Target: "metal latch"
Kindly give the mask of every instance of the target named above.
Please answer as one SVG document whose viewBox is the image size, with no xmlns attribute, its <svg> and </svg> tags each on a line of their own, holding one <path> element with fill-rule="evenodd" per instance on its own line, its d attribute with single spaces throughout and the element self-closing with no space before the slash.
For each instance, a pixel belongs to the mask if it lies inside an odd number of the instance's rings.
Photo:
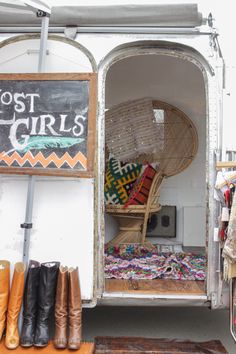
<svg viewBox="0 0 236 354">
<path fill-rule="evenodd" d="M 34 226 L 33 225 L 32 223 L 25 223 L 27 222 L 23 223 L 19 226 L 22 228 L 26 229 L 30 229 Z"/>
</svg>

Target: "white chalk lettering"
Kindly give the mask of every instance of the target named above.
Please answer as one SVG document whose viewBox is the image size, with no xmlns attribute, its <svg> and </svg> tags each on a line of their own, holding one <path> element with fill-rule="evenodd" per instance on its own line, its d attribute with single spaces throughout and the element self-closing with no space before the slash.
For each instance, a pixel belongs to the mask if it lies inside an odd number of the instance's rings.
<svg viewBox="0 0 236 354">
<path fill-rule="evenodd" d="M 39 119 L 39 117 L 32 117 L 31 120 L 32 118 L 32 123 L 30 135 L 37 135 L 36 126 L 37 128 L 37 123 Z"/>
<path fill-rule="evenodd" d="M 67 129 L 65 129 L 65 127 L 66 119 L 68 115 L 62 114 L 60 114 L 61 121 L 60 126 L 60 131 L 63 132 L 70 132 L 71 130 L 71 128 Z"/>
<path fill-rule="evenodd" d="M 2 92 L 2 89 L 0 89 L 1 94 L 0 97 L 0 101 L 2 105 L 9 105 L 14 102 L 14 110 L 19 113 L 23 113 L 26 109 L 26 105 L 30 105 L 28 109 L 29 113 L 33 113 L 35 110 L 35 99 L 36 97 L 40 98 L 40 95 L 36 93 L 28 93 L 26 94 L 22 92 L 22 93 L 15 92 L 14 94 L 8 91 Z M 26 103 L 23 101 L 27 99 Z"/>
<path fill-rule="evenodd" d="M 12 119 L 4 120 L 6 119 L 0 119 L 0 125 L 12 125 L 15 121 L 15 112 Z"/>
<path fill-rule="evenodd" d="M 40 96 L 39 94 L 29 93 L 31 94 L 26 94 L 25 98 L 26 97 L 30 97 L 30 108 L 29 112 L 31 113 L 34 112 L 34 101 L 35 97 L 40 97 Z"/>
<path fill-rule="evenodd" d="M 10 105 L 12 102 L 12 95 L 11 93 L 6 91 L 7 92 L 4 92 L 1 96 L 1 103 L 4 105 Z M 7 98 L 8 96 L 8 100 Z"/>
<path fill-rule="evenodd" d="M 76 125 L 76 126 L 73 127 L 73 132 L 74 136 L 78 137 L 82 135 L 84 132 L 84 125 L 80 122 L 79 121 L 81 118 L 84 122 L 86 119 L 87 118 L 81 115 L 76 115 L 75 119 L 74 120 L 74 121 Z M 78 130 L 78 132 L 75 131 Z"/>
<path fill-rule="evenodd" d="M 20 118 L 22 119 L 17 119 L 11 127 L 10 129 L 10 133 L 9 138 L 13 147 L 18 150 L 23 150 L 27 145 L 29 139 L 29 135 L 22 134 L 20 139 L 24 138 L 24 142 L 22 144 L 17 140 L 16 133 L 19 126 L 20 125 L 25 125 L 28 130 L 29 126 L 29 118 Z"/>
<path fill-rule="evenodd" d="M 14 96 L 15 105 L 14 106 L 15 111 L 19 113 L 24 112 L 26 107 L 25 108 L 25 103 L 18 99 L 21 98 L 25 98 L 25 94 L 23 92 L 21 93 L 15 93 Z"/>
<path fill-rule="evenodd" d="M 55 122 L 55 120 L 54 116 L 50 114 L 45 114 L 47 115 L 40 115 L 40 120 L 41 120 L 40 124 L 40 128 L 39 135 L 47 135 L 45 130 L 46 128 L 47 127 L 53 136 L 61 136 L 61 134 L 57 133 L 52 127 L 52 126 Z M 50 120 L 49 121 L 46 125 L 46 120 Z"/>
</svg>

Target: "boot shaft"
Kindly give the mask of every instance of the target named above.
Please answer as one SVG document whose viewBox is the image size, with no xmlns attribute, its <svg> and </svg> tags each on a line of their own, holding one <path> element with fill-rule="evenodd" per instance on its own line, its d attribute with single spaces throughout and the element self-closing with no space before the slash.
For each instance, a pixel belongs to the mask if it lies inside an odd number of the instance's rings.
<svg viewBox="0 0 236 354">
<path fill-rule="evenodd" d="M 81 298 L 80 282 L 79 280 L 78 267 L 74 268 L 70 268 L 68 272 L 69 276 L 69 316 L 73 318 L 74 314 L 81 310 L 82 305 Z"/>
<path fill-rule="evenodd" d="M 8 301 L 8 299 L 10 291 L 10 262 L 6 260 L 0 260 L 0 306 L 3 306 L 3 302 L 5 304 L 6 301 Z M 1 314 L 2 312 L 2 311 L 0 312 Z"/>
<path fill-rule="evenodd" d="M 38 308 L 38 314 L 41 319 L 42 320 L 47 319 L 54 306 L 57 281 L 58 274 L 59 262 L 46 262 L 48 263 L 43 263 L 41 264 L 39 284 Z"/>
<path fill-rule="evenodd" d="M 10 262 L 6 260 L 0 260 L 0 294 L 5 293 L 5 289 L 7 289 L 9 292 L 10 286 Z"/>
<path fill-rule="evenodd" d="M 61 266 L 59 269 L 57 287 L 56 295 L 55 312 L 55 325 L 54 346 L 59 349 L 65 349 L 67 345 L 67 331 L 68 309 L 68 268 Z"/>
<path fill-rule="evenodd" d="M 40 263 L 36 261 L 31 260 L 29 263 L 26 281 L 24 292 L 24 308 L 23 313 L 24 319 L 29 318 L 31 319 L 36 317 L 37 307 L 38 287 L 39 287 L 40 265 Z"/>
<path fill-rule="evenodd" d="M 55 313 L 55 318 L 57 323 L 64 321 L 62 322 L 67 321 L 68 309 L 68 267 L 64 267 L 62 265 L 59 269 L 58 275 L 57 286 L 56 294 Z"/>
<path fill-rule="evenodd" d="M 6 319 L 6 315 L 10 290 L 10 264 L 11 263 L 6 260 L 0 260 L 0 341 L 5 327 Z"/>
<path fill-rule="evenodd" d="M 35 332 L 34 345 L 39 347 L 43 347 L 47 345 L 49 340 L 49 320 L 51 316 L 55 301 L 55 297 L 57 281 L 59 262 L 50 262 L 41 264 L 39 285 L 38 308 L 36 328 Z"/>
<path fill-rule="evenodd" d="M 25 270 L 26 268 L 24 264 L 25 263 L 19 262 L 15 264 L 12 282 L 10 292 L 10 294 L 8 306 L 7 318 L 8 322 L 10 321 L 14 321 L 19 318 L 18 317 L 21 308 L 23 296 L 24 288 L 24 280 Z"/>
<path fill-rule="evenodd" d="M 24 263 L 19 262 L 15 264 L 13 277 L 11 286 L 10 295 L 8 306 L 7 317 L 7 327 L 5 343 L 6 347 L 10 349 L 15 349 L 19 344 L 18 320 L 22 302 L 23 298 L 24 286 L 24 276 L 26 267 L 25 267 Z"/>
<path fill-rule="evenodd" d="M 69 271 L 69 328 L 68 349 L 79 349 L 81 341 L 82 323 L 82 306 L 80 286 L 78 268 L 70 268 Z"/>
</svg>

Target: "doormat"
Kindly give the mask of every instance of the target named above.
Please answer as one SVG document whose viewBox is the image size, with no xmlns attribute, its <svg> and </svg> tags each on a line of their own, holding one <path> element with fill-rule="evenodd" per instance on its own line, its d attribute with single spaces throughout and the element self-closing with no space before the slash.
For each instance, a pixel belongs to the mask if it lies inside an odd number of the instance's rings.
<svg viewBox="0 0 236 354">
<path fill-rule="evenodd" d="M 226 354 L 228 353 L 219 340 L 213 340 L 205 342 L 200 342 L 184 341 L 165 339 L 153 339 L 136 337 L 95 337 L 95 354 L 163 354 L 187 354 L 191 353 L 200 354 Z"/>
<path fill-rule="evenodd" d="M 72 350 L 74 351 L 67 349 L 61 350 L 55 349 L 52 343 L 49 343 L 48 347 L 40 348 L 32 347 L 28 348 L 24 348 L 19 346 L 18 348 L 14 350 L 10 350 L 6 348 L 4 344 L 4 339 L 0 344 L 0 354 L 28 354 L 32 354 L 36 353 L 40 354 L 63 353 L 63 354 L 70 353 L 70 354 L 74 352 L 80 354 L 94 354 L 94 345 L 93 343 L 89 343 L 83 342 L 79 350 Z"/>
<path fill-rule="evenodd" d="M 159 253 L 156 247 L 148 248 L 149 247 L 133 244 L 127 245 L 106 247 L 105 252 L 105 278 L 110 279 L 134 279 L 138 280 L 157 279 L 186 280 L 196 280 L 205 281 L 206 257 L 204 254 L 184 253 L 183 252 L 175 253 Z"/>
</svg>

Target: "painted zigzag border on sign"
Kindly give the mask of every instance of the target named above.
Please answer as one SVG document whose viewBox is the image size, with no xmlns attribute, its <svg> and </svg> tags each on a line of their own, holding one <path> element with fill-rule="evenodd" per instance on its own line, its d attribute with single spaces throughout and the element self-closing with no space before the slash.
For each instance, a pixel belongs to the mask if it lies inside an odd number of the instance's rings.
<svg viewBox="0 0 236 354">
<path fill-rule="evenodd" d="M 23 167 L 26 162 L 30 163 L 30 164 L 33 168 L 38 162 L 44 168 L 48 167 L 50 163 L 54 163 L 59 169 L 64 163 L 66 163 L 72 168 L 74 168 L 78 162 L 82 165 L 84 169 L 87 169 L 87 158 L 81 152 L 77 153 L 74 157 L 71 157 L 67 151 L 62 157 L 58 157 L 55 152 L 54 152 L 47 157 L 46 157 L 40 152 L 34 156 L 29 150 L 25 155 L 21 156 L 16 152 L 15 152 L 10 156 L 5 153 L 4 151 L 0 153 L 0 161 L 4 161 L 8 166 L 13 166 L 11 165 L 15 162 L 21 167 Z"/>
</svg>

